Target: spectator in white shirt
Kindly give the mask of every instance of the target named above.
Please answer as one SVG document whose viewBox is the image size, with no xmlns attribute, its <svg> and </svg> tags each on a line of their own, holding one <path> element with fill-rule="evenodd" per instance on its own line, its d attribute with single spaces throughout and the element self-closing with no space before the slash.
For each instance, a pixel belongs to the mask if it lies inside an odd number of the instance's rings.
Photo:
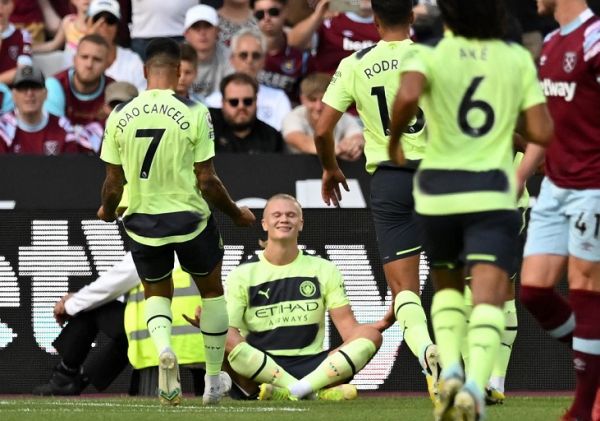
<svg viewBox="0 0 600 421">
<path fill-rule="evenodd" d="M 112 78 L 116 81 L 123 81 L 131 83 L 140 91 L 146 90 L 146 82 L 143 72 L 143 63 L 140 57 L 130 49 L 121 47 L 116 44 L 118 25 L 121 16 L 119 3 L 115 0 L 93 0 L 90 4 L 88 11 L 92 33 L 95 33 L 103 37 L 109 45 L 108 58 L 108 67 L 105 71 L 106 75 Z"/>
<path fill-rule="evenodd" d="M 241 31 L 232 38 L 231 45 L 231 63 L 236 72 L 246 73 L 256 79 L 259 73 L 265 66 L 266 40 L 262 34 L 256 30 L 250 29 L 246 29 Z M 269 87 L 260 83 L 257 98 L 257 115 L 258 119 L 268 124 L 279 131 L 281 130 L 283 119 L 291 110 L 291 104 L 289 99 L 283 90 Z M 222 102 L 222 96 L 220 92 L 215 92 L 208 97 L 205 102 L 208 107 L 215 108 L 221 108 Z"/>
<path fill-rule="evenodd" d="M 282 132 L 285 141 L 291 153 L 317 154 L 314 140 L 314 131 L 318 120 L 323 110 L 323 96 L 331 79 L 330 75 L 323 73 L 314 73 L 307 76 L 300 84 L 300 95 L 301 105 L 295 108 L 284 118 Z M 356 118 L 345 112 L 334 129 L 335 151 L 337 156 L 342 159 L 353 161 L 359 159 L 362 154 L 364 146 L 364 138 L 362 132 L 362 128 Z"/>
</svg>

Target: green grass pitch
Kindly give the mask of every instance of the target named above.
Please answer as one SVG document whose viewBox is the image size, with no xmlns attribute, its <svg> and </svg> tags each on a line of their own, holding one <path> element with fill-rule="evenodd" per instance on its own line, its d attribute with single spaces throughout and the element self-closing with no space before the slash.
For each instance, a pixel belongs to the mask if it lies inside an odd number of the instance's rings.
<svg viewBox="0 0 600 421">
<path fill-rule="evenodd" d="M 366 394 L 354 401 L 342 402 L 309 401 L 297 402 L 243 402 L 226 399 L 218 406 L 203 407 L 199 398 L 187 397 L 179 407 L 161 407 L 157 399 L 124 397 L 98 398 L 48 398 L 0 397 L 0 421 L 22 421 L 31 420 L 90 421 L 107 420 L 150 421 L 229 420 L 238 419 L 246 421 L 285 420 L 328 421 L 340 420 L 344 421 L 355 420 L 367 421 L 382 420 L 396 420 L 409 421 L 432 420 L 432 406 L 428 398 L 414 397 L 373 397 Z M 535 421 L 557 420 L 569 405 L 572 398 L 566 397 L 509 397 L 503 406 L 488 407 L 486 420 Z"/>
</svg>

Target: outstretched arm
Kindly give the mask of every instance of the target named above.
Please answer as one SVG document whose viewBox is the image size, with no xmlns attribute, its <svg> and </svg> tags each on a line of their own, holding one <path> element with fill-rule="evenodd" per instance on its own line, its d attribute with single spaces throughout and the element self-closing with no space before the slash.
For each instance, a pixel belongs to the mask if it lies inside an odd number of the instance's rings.
<svg viewBox="0 0 600 421">
<path fill-rule="evenodd" d="M 251 226 L 255 221 L 255 215 L 246 207 L 238 207 L 236 203 L 232 200 L 227 190 L 217 175 L 214 168 L 212 158 L 203 162 L 197 162 L 193 165 L 197 180 L 198 187 L 201 191 L 204 198 L 213 206 L 222 211 L 230 217 L 237 226 Z"/>
<path fill-rule="evenodd" d="M 335 143 L 333 135 L 333 130 L 343 114 L 339 111 L 324 103 L 324 108 L 315 129 L 315 142 L 316 150 L 323 168 L 322 185 L 322 198 L 327 205 L 339 206 L 339 202 L 341 199 L 340 183 L 347 192 L 349 189 L 344 175 L 339 166 L 336 158 Z"/>
</svg>

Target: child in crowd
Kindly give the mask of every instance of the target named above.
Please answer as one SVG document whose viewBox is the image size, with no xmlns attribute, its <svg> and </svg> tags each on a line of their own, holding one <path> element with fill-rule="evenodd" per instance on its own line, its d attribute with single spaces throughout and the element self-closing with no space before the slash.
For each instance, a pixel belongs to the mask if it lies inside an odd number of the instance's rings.
<svg viewBox="0 0 600 421">
<path fill-rule="evenodd" d="M 77 13 L 66 15 L 63 19 L 60 27 L 53 39 L 44 43 L 38 44 L 33 46 L 33 53 L 45 53 L 57 50 L 63 48 L 74 56 L 80 39 L 87 34 L 88 30 L 86 21 L 88 8 L 91 0 L 71 0 L 71 2 L 76 9 Z"/>
</svg>

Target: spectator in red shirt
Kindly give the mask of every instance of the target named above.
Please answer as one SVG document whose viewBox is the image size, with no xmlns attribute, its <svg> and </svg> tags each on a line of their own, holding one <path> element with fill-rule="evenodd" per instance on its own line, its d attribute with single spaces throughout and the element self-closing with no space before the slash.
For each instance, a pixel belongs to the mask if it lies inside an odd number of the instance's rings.
<svg viewBox="0 0 600 421">
<path fill-rule="evenodd" d="M 45 82 L 48 90 L 48 97 L 44 107 L 52 114 L 67 117 L 76 127 L 77 136 L 92 144 L 94 151 L 99 151 L 106 114 L 103 107 L 105 100 L 105 87 L 114 80 L 105 75 L 109 47 L 106 40 L 102 36 L 95 34 L 85 36 L 80 40 L 74 60 L 74 66 L 59 73 Z"/>
<path fill-rule="evenodd" d="M 333 74 L 341 60 L 353 53 L 369 47 L 379 41 L 380 37 L 374 24 L 370 0 L 360 0 L 360 11 L 356 13 L 350 12 L 335 14 L 328 13 L 330 0 L 320 0 L 316 5 L 314 13 L 296 25 L 288 34 L 289 44 L 297 48 L 306 49 L 310 48 L 313 41 L 313 35 L 317 32 L 315 62 L 315 71 Z"/>
<path fill-rule="evenodd" d="M 14 10 L 14 4 L 13 0 L 0 0 L 0 32 L 1 36 L 0 45 L 0 82 L 7 84 L 12 84 L 16 73 L 17 64 L 24 65 L 31 65 L 31 38 L 29 34 L 26 30 L 17 29 L 13 24 L 9 23 L 9 19 Z"/>
<path fill-rule="evenodd" d="M 310 56 L 308 52 L 292 47 L 288 44 L 287 35 L 283 28 L 287 17 L 287 0 L 254 0 L 253 5 L 253 11 L 260 30 L 267 40 L 267 51 L 264 69 L 258 75 L 259 82 L 265 85 L 284 90 L 292 102 L 298 103 L 298 85 L 301 78 L 308 73 L 308 63 Z"/>
<path fill-rule="evenodd" d="M 43 110 L 43 106 L 47 93 L 43 74 L 39 69 L 28 66 L 18 68 L 12 93 L 16 109 L 0 116 L 0 154 L 9 154 L 58 155 L 66 153 L 75 153 L 89 151 L 90 144 L 79 143 L 67 118 L 54 116 Z"/>
</svg>

